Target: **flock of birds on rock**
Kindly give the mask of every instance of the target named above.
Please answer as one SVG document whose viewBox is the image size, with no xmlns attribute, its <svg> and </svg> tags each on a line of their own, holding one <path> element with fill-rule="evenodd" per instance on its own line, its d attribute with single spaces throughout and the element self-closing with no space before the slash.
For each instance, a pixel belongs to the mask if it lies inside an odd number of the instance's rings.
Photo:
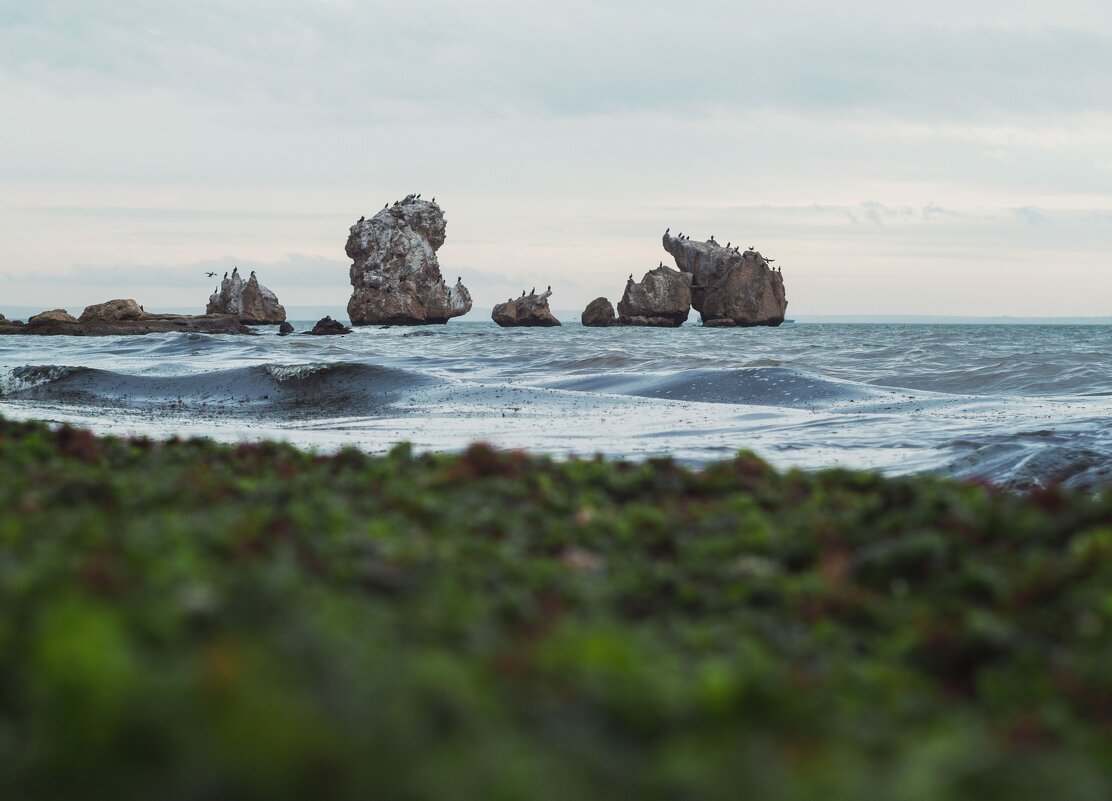
<svg viewBox="0 0 1112 801">
<path fill-rule="evenodd" d="M 382 211 L 383 211 L 405 205 L 421 199 L 421 193 L 411 193 L 400 201 L 394 201 L 393 204 L 389 203 L 384 204 Z M 358 223 L 363 223 L 366 219 L 365 215 L 363 215 L 359 218 Z M 429 202 L 436 204 L 436 199 L 434 196 Z"/>
</svg>

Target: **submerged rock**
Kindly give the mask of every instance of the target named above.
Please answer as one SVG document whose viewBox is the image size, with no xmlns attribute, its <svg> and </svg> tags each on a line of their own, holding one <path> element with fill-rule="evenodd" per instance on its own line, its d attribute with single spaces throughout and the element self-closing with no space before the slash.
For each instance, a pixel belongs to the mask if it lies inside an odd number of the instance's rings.
<svg viewBox="0 0 1112 801">
<path fill-rule="evenodd" d="M 681 325 L 689 316 L 692 296 L 690 286 L 690 278 L 682 272 L 662 266 L 647 273 L 639 283 L 628 279 L 623 297 L 617 307 L 619 325 L 674 327 Z"/>
<path fill-rule="evenodd" d="M 553 316 L 549 307 L 548 299 L 551 295 L 551 289 L 539 295 L 533 293 L 496 305 L 492 312 L 492 319 L 501 327 L 544 327 L 561 326 L 560 321 Z"/>
<path fill-rule="evenodd" d="M 231 277 L 224 278 L 218 291 L 210 297 L 205 314 L 214 315 L 220 314 L 233 316 L 248 325 L 276 325 L 286 320 L 286 312 L 273 292 L 259 283 L 253 270 L 246 281 L 239 275 L 237 266 L 232 272 Z"/>
<path fill-rule="evenodd" d="M 78 322 L 76 318 L 69 314 L 67 310 L 63 309 L 54 309 L 29 317 L 27 323 L 30 326 L 34 327 L 43 326 L 53 323 L 74 323 Z"/>
<path fill-rule="evenodd" d="M 284 336 L 293 333 L 295 329 L 288 321 L 283 321 L 279 326 L 279 335 Z"/>
<path fill-rule="evenodd" d="M 458 277 L 454 285 L 449 286 L 442 277 L 436 254 L 445 241 L 446 221 L 438 204 L 411 196 L 380 211 L 370 219 L 362 219 L 351 226 L 345 252 L 354 261 L 349 272 L 353 293 L 348 305 L 348 313 L 353 325 L 392 324 L 404 325 L 440 324 L 470 311 L 472 304 L 470 293 Z"/>
<path fill-rule="evenodd" d="M 141 319 L 147 315 L 140 305 L 133 299 L 115 299 L 103 303 L 90 305 L 85 308 L 79 318 L 79 322 L 106 321 L 132 321 Z"/>
<path fill-rule="evenodd" d="M 312 330 L 306 333 L 313 335 L 340 335 L 352 333 L 353 329 L 335 320 L 330 316 L 326 316 L 317 322 L 314 326 Z"/>
<path fill-rule="evenodd" d="M 757 251 L 723 247 L 713 239 L 699 242 L 665 233 L 662 246 L 674 257 L 680 270 L 691 276 L 691 303 L 700 312 L 704 326 L 778 326 L 784 321 L 787 305 L 785 289 L 781 273 L 771 268 L 769 261 Z"/>
<path fill-rule="evenodd" d="M 599 297 L 589 303 L 581 315 L 581 324 L 589 327 L 607 327 L 617 325 L 617 317 L 613 306 L 607 298 Z"/>
</svg>

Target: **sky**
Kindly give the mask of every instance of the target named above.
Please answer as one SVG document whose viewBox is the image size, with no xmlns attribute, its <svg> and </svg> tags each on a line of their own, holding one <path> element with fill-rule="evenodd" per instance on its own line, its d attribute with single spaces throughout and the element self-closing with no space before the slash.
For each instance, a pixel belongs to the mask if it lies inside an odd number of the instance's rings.
<svg viewBox="0 0 1112 801">
<path fill-rule="evenodd" d="M 344 305 L 351 292 L 344 246 L 352 222 L 413 191 L 438 200 L 448 218 L 447 241 L 439 253 L 442 271 L 470 286 L 476 307 L 487 308 L 532 286 L 553 286 L 553 308 L 579 309 L 601 294 L 618 301 L 626 278 L 670 261 L 659 242 L 664 229 L 756 247 L 783 268 L 790 314 L 1110 315 L 1112 303 L 1112 3 L 1083 0 L 940 0 L 915 4 L 897 0 L 639 1 L 415 0 L 406 3 L 344 0 L 0 0 L 0 305 L 79 307 L 115 297 L 133 297 L 149 307 L 202 307 L 215 285 L 204 272 L 252 268 L 286 305 Z"/>
</svg>

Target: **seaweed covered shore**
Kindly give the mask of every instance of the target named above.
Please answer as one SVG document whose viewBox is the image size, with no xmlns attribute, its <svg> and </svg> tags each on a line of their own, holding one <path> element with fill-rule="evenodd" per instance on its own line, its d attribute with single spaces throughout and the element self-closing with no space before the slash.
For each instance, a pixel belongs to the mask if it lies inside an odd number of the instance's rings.
<svg viewBox="0 0 1112 801">
<path fill-rule="evenodd" d="M 278 444 L 223 446 L 204 440 L 156 442 L 95 437 L 87 431 L 0 420 L 0 796 L 7 798 L 314 799 L 423 798 L 1103 799 L 1112 789 L 1112 493 L 1074 494 L 1052 488 L 1024 496 L 936 478 L 894 478 L 840 470 L 780 473 L 747 453 L 696 472 L 665 461 L 554 460 L 475 446 L 461 455 L 414 455 L 403 445 L 381 458 L 350 451 L 325 456 Z"/>
</svg>

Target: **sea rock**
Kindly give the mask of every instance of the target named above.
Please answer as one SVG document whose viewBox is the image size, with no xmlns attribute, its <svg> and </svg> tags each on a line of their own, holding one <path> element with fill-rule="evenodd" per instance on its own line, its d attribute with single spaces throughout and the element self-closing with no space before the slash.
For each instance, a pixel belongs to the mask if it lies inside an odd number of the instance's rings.
<svg viewBox="0 0 1112 801">
<path fill-rule="evenodd" d="M 617 325 L 617 319 L 614 308 L 608 299 L 604 297 L 599 297 L 589 303 L 581 315 L 581 324 L 590 327 L 607 327 Z"/>
<path fill-rule="evenodd" d="M 539 295 L 530 294 L 496 305 L 492 312 L 492 319 L 501 327 L 544 327 L 561 326 L 560 321 L 553 316 L 549 307 L 548 299 L 551 295 L 550 289 Z"/>
<path fill-rule="evenodd" d="M 768 260 L 755 250 L 742 251 L 722 246 L 712 239 L 703 243 L 665 233 L 662 246 L 674 257 L 679 269 L 690 276 L 692 305 L 700 313 L 704 326 L 778 326 L 783 322 L 786 312 L 787 302 L 782 273 L 772 269 Z"/>
<path fill-rule="evenodd" d="M 690 279 L 685 273 L 661 266 L 647 273 L 639 283 L 628 279 L 623 297 L 617 307 L 619 325 L 674 327 L 681 325 L 689 316 L 691 305 Z"/>
<path fill-rule="evenodd" d="M 279 326 L 279 335 L 285 336 L 290 334 L 294 332 L 294 327 L 287 321 L 283 321 Z"/>
<path fill-rule="evenodd" d="M 11 335 L 16 334 L 50 336 L 58 335 L 81 336 L 106 336 L 139 335 L 158 333 L 248 334 L 256 333 L 252 329 L 242 324 L 236 317 L 225 315 L 210 315 L 200 316 L 173 314 L 157 314 L 145 313 L 143 318 L 136 320 L 99 320 L 79 321 L 66 313 L 61 315 L 51 312 L 52 317 L 48 318 L 38 314 L 36 325 L 24 325 L 15 321 L 10 325 L 0 325 L 0 335 Z"/>
<path fill-rule="evenodd" d="M 351 226 L 345 252 L 354 261 L 349 272 L 353 293 L 347 308 L 353 325 L 411 325 L 445 323 L 451 318 L 465 314 L 473 307 L 470 293 L 458 278 L 454 285 L 448 286 L 441 274 L 436 253 L 446 239 L 446 221 L 438 204 L 411 195 L 367 219 L 362 219 Z"/>
<path fill-rule="evenodd" d="M 32 327 L 43 326 L 52 323 L 74 323 L 78 322 L 76 318 L 71 315 L 64 309 L 57 309 L 46 311 L 28 318 L 27 324 Z"/>
<path fill-rule="evenodd" d="M 248 325 L 278 325 L 286 319 L 286 312 L 273 292 L 258 282 L 254 270 L 245 282 L 236 267 L 230 277 L 224 278 L 218 291 L 210 297 L 205 314 L 213 315 L 220 314 L 233 316 Z"/>
<path fill-rule="evenodd" d="M 6 321 L 6 317 L 2 314 L 0 314 L 0 323 L 5 323 Z"/>
<path fill-rule="evenodd" d="M 352 328 L 348 327 L 337 321 L 332 319 L 331 316 L 326 316 L 317 322 L 311 331 L 306 333 L 314 335 L 340 335 L 352 333 Z"/>
<path fill-rule="evenodd" d="M 145 313 L 139 304 L 134 299 L 115 299 L 103 303 L 86 306 L 79 318 L 79 322 L 106 321 L 137 320 L 144 318 Z"/>
</svg>

